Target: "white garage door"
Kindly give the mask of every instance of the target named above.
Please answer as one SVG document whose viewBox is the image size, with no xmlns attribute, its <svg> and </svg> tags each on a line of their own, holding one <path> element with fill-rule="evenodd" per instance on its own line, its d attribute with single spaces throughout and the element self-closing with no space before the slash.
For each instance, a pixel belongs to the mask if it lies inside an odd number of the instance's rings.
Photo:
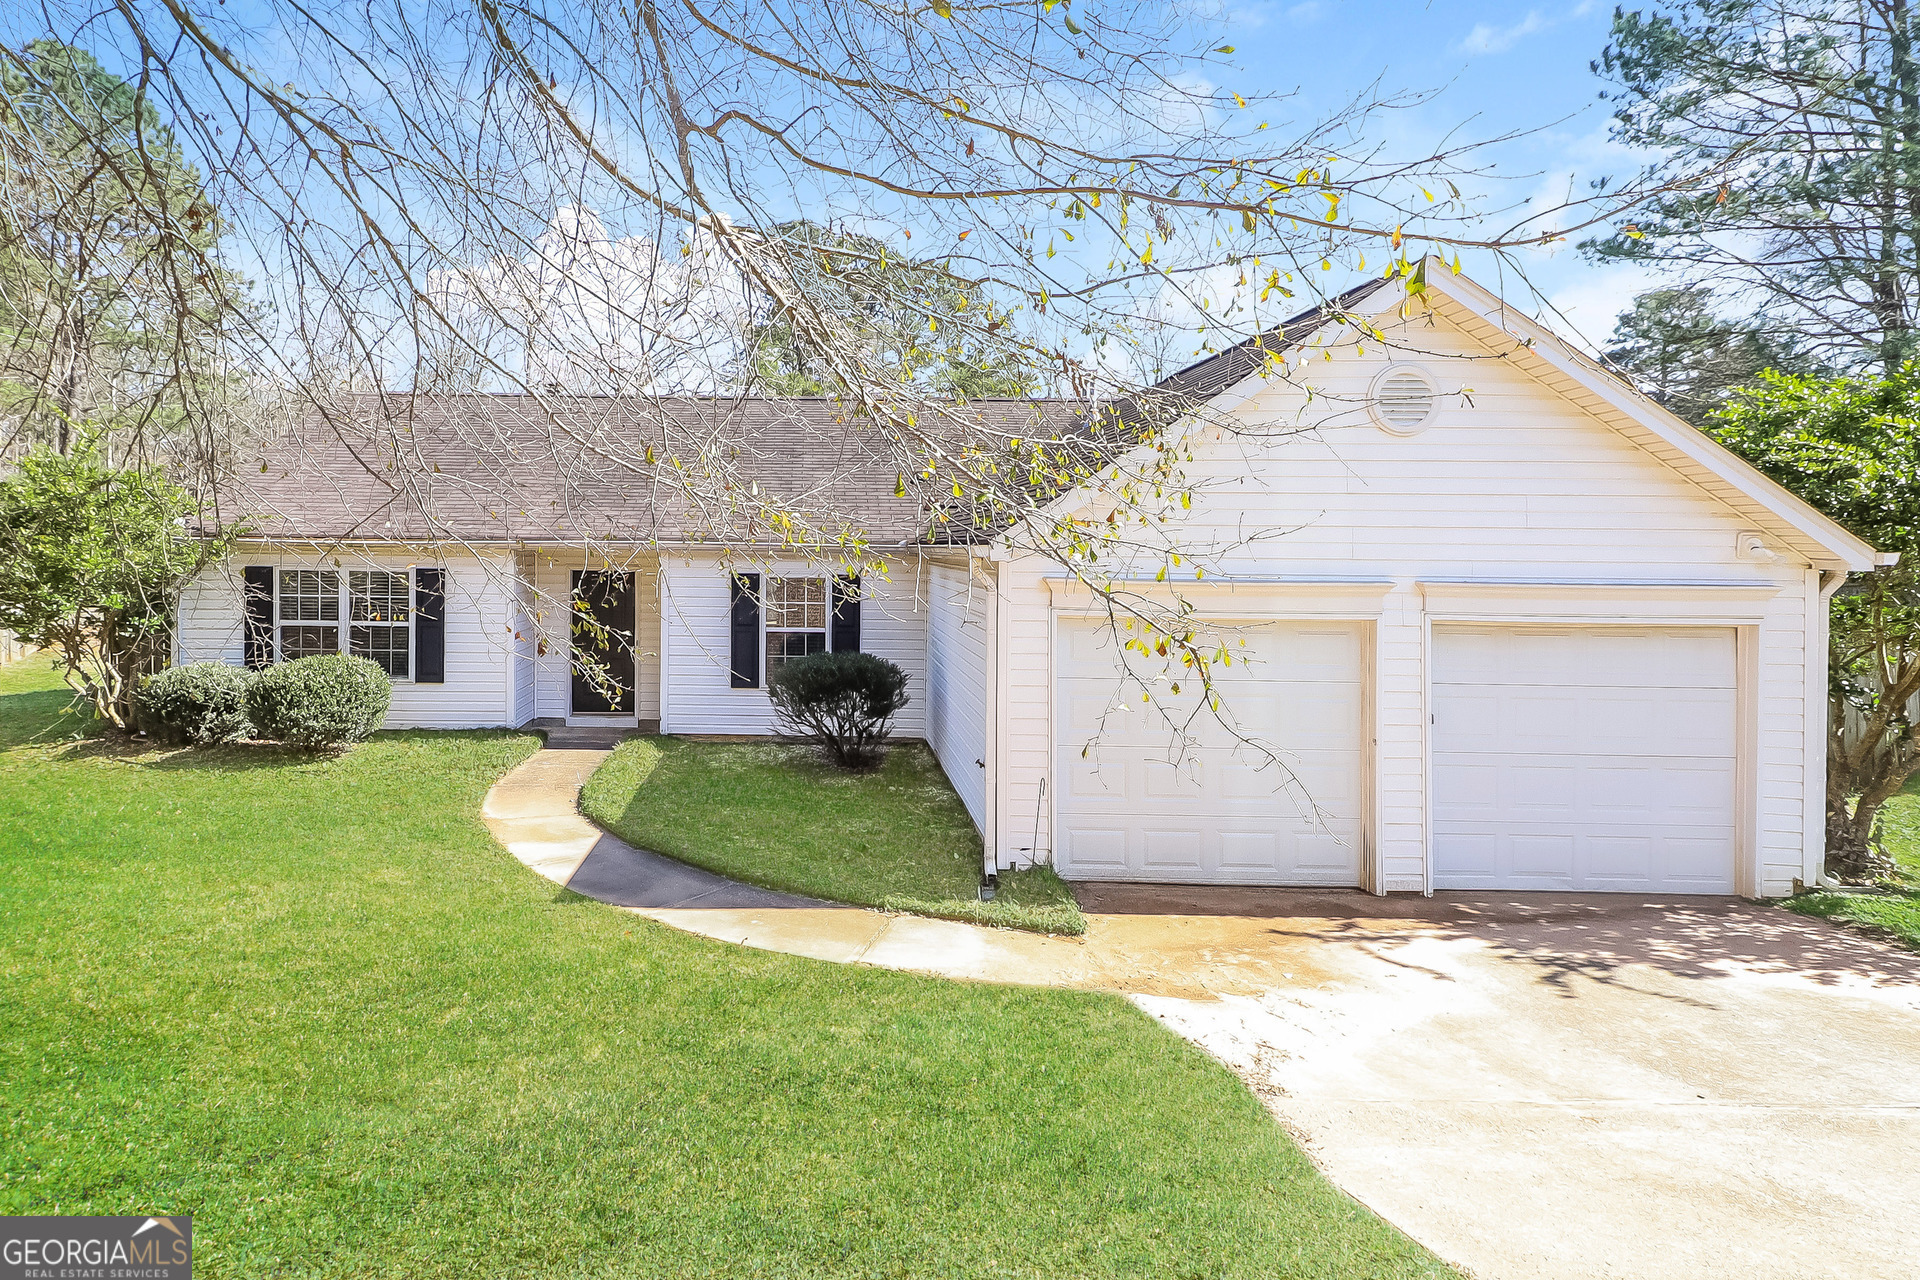
<svg viewBox="0 0 1920 1280">
<path fill-rule="evenodd" d="M 1223 715 L 1235 721 L 1237 734 L 1204 708 L 1190 682 L 1156 705 L 1178 720 L 1142 703 L 1140 688 L 1122 678 L 1121 642 L 1106 624 L 1062 621 L 1059 627 L 1056 866 L 1071 878 L 1231 884 L 1357 885 L 1360 871 L 1361 648 L 1359 627 L 1346 623 L 1221 625 L 1215 637 L 1234 655 L 1233 666 L 1218 668 Z M 1135 655 L 1136 671 L 1159 673 L 1160 661 Z M 1264 743 L 1272 753 L 1248 746 L 1243 738 Z"/>
<path fill-rule="evenodd" d="M 1735 888 L 1735 633 L 1727 628 L 1436 627 L 1433 640 L 1433 850 L 1435 887 L 1732 893 Z"/>
</svg>

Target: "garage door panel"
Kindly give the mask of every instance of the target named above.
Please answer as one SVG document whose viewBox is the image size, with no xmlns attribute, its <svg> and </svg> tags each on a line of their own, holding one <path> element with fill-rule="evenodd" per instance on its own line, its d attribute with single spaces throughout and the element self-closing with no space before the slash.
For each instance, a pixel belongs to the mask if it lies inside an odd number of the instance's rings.
<svg viewBox="0 0 1920 1280">
<path fill-rule="evenodd" d="M 1736 811 L 1735 732 L 1737 717 L 1733 631 L 1726 628 L 1442 628 L 1434 630 L 1432 758 L 1435 884 L 1441 887 L 1733 891 Z"/>
<path fill-rule="evenodd" d="M 1163 699 L 1175 717 L 1199 713 L 1175 726 L 1156 708 L 1125 709 L 1115 695 L 1123 686 L 1119 649 L 1088 634 L 1103 628 L 1064 622 L 1060 625 L 1059 863 L 1068 876 L 1246 884 L 1357 884 L 1360 860 L 1360 628 L 1350 624 L 1270 624 L 1218 628 L 1202 635 L 1225 645 L 1235 661 L 1218 669 L 1227 725 L 1200 704 L 1200 690 L 1183 680 L 1183 694 Z"/>
<path fill-rule="evenodd" d="M 1664 881 L 1669 887 L 1702 886 L 1701 891 L 1715 892 L 1735 854 L 1734 842 L 1725 835 L 1708 834 L 1697 837 L 1672 835 L 1664 843 Z"/>
<path fill-rule="evenodd" d="M 1579 690 L 1542 686 L 1448 685 L 1435 686 L 1433 702 L 1434 725 L 1446 725 L 1449 750 L 1491 752 L 1576 750 L 1585 753 L 1643 754 L 1652 741 L 1670 755 L 1712 754 L 1729 748 L 1723 732 L 1736 707 L 1733 690 L 1680 690 L 1650 687 Z"/>
<path fill-rule="evenodd" d="M 1339 813 L 1358 812 L 1359 781 L 1350 752 L 1288 752 L 1279 763 L 1249 758 L 1253 753 L 1191 752 L 1178 761 L 1144 758 L 1104 746 L 1099 754 L 1081 757 L 1075 753 L 1061 763 L 1067 799 L 1087 799 L 1105 804 L 1113 813 L 1149 816 L 1155 813 L 1218 810 L 1220 801 L 1246 801 L 1258 806 L 1263 813 L 1280 818 L 1306 815 L 1314 806 Z"/>
<path fill-rule="evenodd" d="M 1606 635 L 1590 629 L 1522 627 L 1484 628 L 1436 628 L 1433 647 L 1436 669 L 1445 669 L 1453 681 L 1515 687 L 1564 685 L 1573 672 L 1583 687 L 1650 686 L 1685 690 L 1711 687 L 1734 689 L 1732 632 L 1725 628 L 1612 627 Z"/>
<path fill-rule="evenodd" d="M 1204 836 L 1198 827 L 1174 827 L 1150 826 L 1140 829 L 1141 865 L 1150 873 L 1183 878 L 1188 874 L 1201 871 L 1205 864 L 1203 856 Z"/>
<path fill-rule="evenodd" d="M 1103 871 L 1110 873 L 1124 872 L 1128 864 L 1128 832 L 1121 826 L 1102 827 L 1077 823 L 1062 825 L 1062 850 L 1070 853 L 1075 864 L 1087 868 L 1087 875 L 1096 875 Z"/>
</svg>

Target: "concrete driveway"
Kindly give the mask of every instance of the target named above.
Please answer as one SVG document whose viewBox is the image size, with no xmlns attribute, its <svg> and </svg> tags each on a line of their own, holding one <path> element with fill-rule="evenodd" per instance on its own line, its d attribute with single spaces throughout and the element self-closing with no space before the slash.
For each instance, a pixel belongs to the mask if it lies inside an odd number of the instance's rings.
<svg viewBox="0 0 1920 1280">
<path fill-rule="evenodd" d="M 1920 1271 L 1920 956 L 1772 907 L 1719 898 L 1453 893 L 1375 898 L 1358 892 L 1076 885 L 1090 928 L 1079 940 L 817 904 L 725 881 L 624 845 L 578 816 L 576 792 L 605 749 L 553 750 L 522 763 L 488 793 L 484 817 L 507 849 L 540 874 L 669 925 L 725 941 L 829 960 L 973 979 L 1117 991 L 1230 1064 L 1304 1144 L 1336 1183 L 1439 1254 L 1485 1280 L 1811 1280 L 1817 1276 L 1887 1280 Z"/>
<path fill-rule="evenodd" d="M 1920 957 L 1778 909 L 1729 899 L 1445 893 L 1428 900 L 1335 893 L 1080 885 L 1093 925 L 1088 946 L 1131 954 L 1173 982 L 1131 994 L 1150 1014 L 1219 1055 L 1240 1073 L 1338 1184 L 1435 1251 L 1480 1277 L 1519 1280 L 1570 1277 L 1888 1278 L 1920 1274 Z"/>
</svg>

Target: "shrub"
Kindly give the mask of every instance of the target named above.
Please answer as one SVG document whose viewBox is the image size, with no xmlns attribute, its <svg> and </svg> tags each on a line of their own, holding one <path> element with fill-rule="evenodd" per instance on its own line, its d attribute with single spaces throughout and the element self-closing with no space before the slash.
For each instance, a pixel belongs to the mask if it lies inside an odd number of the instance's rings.
<svg viewBox="0 0 1920 1280">
<path fill-rule="evenodd" d="M 880 760 L 891 717 L 907 705 L 906 675 L 895 663 L 867 654 L 855 652 L 833 652 L 792 659 L 768 673 L 768 691 L 778 717 L 785 731 L 820 741 L 839 764 L 851 768 L 869 767 Z"/>
<path fill-rule="evenodd" d="M 247 713 L 248 672 L 220 662 L 206 661 L 171 667 L 144 681 L 137 698 L 141 712 L 162 737 L 201 746 L 250 737 L 254 729 Z"/>
<path fill-rule="evenodd" d="M 391 703 L 391 684 L 381 667 L 367 659 L 339 654 L 325 654 L 276 665 L 255 673 L 249 685 L 247 709 L 256 730 L 264 737 L 307 748 L 338 747 L 361 740 L 380 725 Z"/>
</svg>

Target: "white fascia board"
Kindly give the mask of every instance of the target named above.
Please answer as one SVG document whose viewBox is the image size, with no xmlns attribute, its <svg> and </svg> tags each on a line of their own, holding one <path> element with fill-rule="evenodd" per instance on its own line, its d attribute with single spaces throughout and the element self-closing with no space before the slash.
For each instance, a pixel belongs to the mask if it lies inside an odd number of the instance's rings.
<svg viewBox="0 0 1920 1280">
<path fill-rule="evenodd" d="M 1522 342 L 1523 354 L 1572 379 L 1620 413 L 1634 420 L 1707 472 L 1726 483 L 1790 529 L 1832 553 L 1835 559 L 1850 571 L 1861 572 L 1897 562 L 1898 553 L 1882 553 L 1706 435 L 1612 375 L 1549 330 L 1466 277 L 1456 277 L 1437 259 L 1429 259 L 1427 288 Z"/>
</svg>

